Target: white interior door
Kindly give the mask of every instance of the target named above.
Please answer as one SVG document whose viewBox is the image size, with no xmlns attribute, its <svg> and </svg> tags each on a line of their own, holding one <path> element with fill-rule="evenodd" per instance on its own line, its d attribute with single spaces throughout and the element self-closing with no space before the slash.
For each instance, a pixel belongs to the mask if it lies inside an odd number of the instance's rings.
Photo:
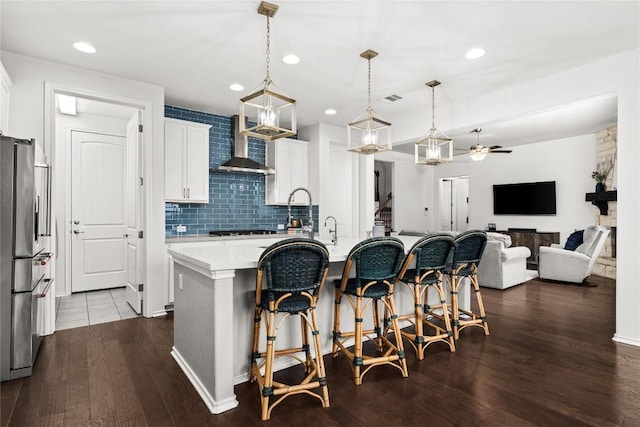
<svg viewBox="0 0 640 427">
<path fill-rule="evenodd" d="M 72 292 L 76 292 L 119 287 L 124 287 L 127 279 L 127 223 L 126 182 L 127 156 L 126 137 L 78 131 L 72 131 L 72 198 L 71 202 L 72 216 L 72 246 L 71 250 Z"/>
<path fill-rule="evenodd" d="M 468 178 L 462 178 L 456 179 L 455 192 L 455 197 L 454 201 L 456 217 L 456 230 L 460 231 L 464 231 L 468 230 Z"/>
<path fill-rule="evenodd" d="M 466 231 L 468 228 L 468 177 L 452 177 L 443 179 L 441 185 L 440 203 L 441 213 L 441 230 L 452 231 Z"/>
<path fill-rule="evenodd" d="M 451 231 L 453 226 L 453 217 L 452 212 L 453 206 L 452 201 L 453 185 L 453 181 L 450 179 L 444 179 L 441 181 L 440 206 L 440 213 L 441 225 L 440 229 L 444 231 Z"/>
<path fill-rule="evenodd" d="M 142 182 L 140 178 L 142 174 L 140 155 L 142 133 L 139 126 L 141 122 L 141 111 L 138 111 L 127 124 L 126 150 L 127 154 L 126 187 L 126 241 L 127 247 L 126 251 L 127 261 L 126 296 L 126 300 L 138 315 L 142 313 L 142 238 L 140 234 L 141 230 L 142 206 L 141 202 Z"/>
</svg>

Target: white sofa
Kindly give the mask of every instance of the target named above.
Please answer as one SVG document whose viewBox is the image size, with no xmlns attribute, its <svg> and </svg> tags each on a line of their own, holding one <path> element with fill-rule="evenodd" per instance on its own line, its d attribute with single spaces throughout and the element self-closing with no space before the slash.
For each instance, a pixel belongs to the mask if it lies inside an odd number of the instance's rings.
<svg viewBox="0 0 640 427">
<path fill-rule="evenodd" d="M 604 245 L 609 232 L 607 228 L 594 225 L 585 228 L 583 236 L 583 243 L 573 251 L 564 249 L 562 245 L 555 244 L 549 247 L 539 247 L 538 268 L 540 278 L 550 280 L 577 283 L 581 283 L 590 275 L 594 265 Z"/>
<path fill-rule="evenodd" d="M 531 252 L 529 248 L 525 247 L 511 247 L 511 237 L 507 235 L 498 233 L 487 232 L 487 243 L 479 264 L 478 271 L 478 281 L 480 286 L 485 287 L 503 290 L 535 278 L 539 275 L 535 270 L 527 270 L 527 258 L 531 256 Z"/>
</svg>

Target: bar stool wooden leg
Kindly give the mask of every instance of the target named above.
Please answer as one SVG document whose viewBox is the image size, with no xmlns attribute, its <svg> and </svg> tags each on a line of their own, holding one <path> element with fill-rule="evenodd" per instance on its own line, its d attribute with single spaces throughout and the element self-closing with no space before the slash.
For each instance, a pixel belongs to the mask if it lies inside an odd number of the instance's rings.
<svg viewBox="0 0 640 427">
<path fill-rule="evenodd" d="M 479 285 L 476 273 L 470 277 L 470 278 L 474 288 L 478 306 L 479 312 L 480 317 L 482 321 L 482 325 L 484 332 L 486 336 L 490 335 L 489 331 L 489 327 L 488 323 L 486 319 L 486 315 L 481 294 Z"/>
<path fill-rule="evenodd" d="M 362 297 L 358 296 L 354 299 L 356 300 L 355 311 L 355 331 L 354 338 L 355 340 L 353 358 L 352 362 L 354 366 L 354 380 L 356 385 L 360 385 L 362 383 L 361 372 L 363 365 L 363 328 L 362 305 Z"/>
<path fill-rule="evenodd" d="M 338 342 L 340 338 L 340 311 L 342 294 L 337 287 L 335 291 L 334 308 L 334 318 L 333 337 L 332 356 L 335 357 L 338 355 L 339 345 L 338 347 Z"/>
<path fill-rule="evenodd" d="M 418 360 L 423 360 L 425 351 L 424 344 L 424 324 L 423 324 L 425 316 L 423 308 L 423 301 L 427 302 L 428 286 L 422 286 L 418 283 L 420 278 L 416 278 L 413 289 L 414 303 L 414 319 L 415 337 L 414 339 L 416 350 Z"/>
<path fill-rule="evenodd" d="M 449 336 L 447 340 L 451 352 L 455 352 L 455 343 L 454 334 L 447 304 L 444 286 L 441 280 L 437 284 L 433 285 L 438 293 L 440 299 L 440 303 L 442 308 L 442 315 L 445 326 L 446 331 Z"/>
<path fill-rule="evenodd" d="M 262 311 L 259 307 L 256 307 L 254 313 L 254 322 L 252 344 L 251 364 L 250 369 L 249 376 L 250 382 L 254 382 L 256 378 L 256 374 L 254 371 L 257 367 L 257 360 L 259 357 L 259 342 L 260 330 Z"/>
<path fill-rule="evenodd" d="M 402 338 L 398 320 L 397 312 L 392 292 L 386 298 L 388 303 L 390 307 L 392 327 L 393 329 L 396 342 L 396 346 L 398 355 L 398 359 L 400 364 L 400 369 L 403 377 L 408 377 L 408 372 Z"/>
<path fill-rule="evenodd" d="M 264 385 L 262 390 L 261 399 L 262 412 L 261 415 L 263 421 L 268 420 L 270 416 L 269 400 L 273 393 L 273 363 L 275 356 L 275 318 L 276 316 L 274 311 L 268 311 L 267 316 L 267 334 L 265 358 L 265 362 Z"/>
<path fill-rule="evenodd" d="M 382 331 L 380 321 L 379 300 L 375 299 L 372 301 L 373 307 L 372 311 L 373 315 L 374 333 L 376 334 L 375 345 L 376 343 L 376 350 L 381 353 L 383 350 Z"/>
<path fill-rule="evenodd" d="M 452 326 L 455 340 L 459 339 L 459 326 L 460 328 L 459 311 L 458 290 L 462 278 L 459 279 L 455 273 L 450 276 L 451 297 L 452 305 L 451 313 L 452 311 Z"/>
<path fill-rule="evenodd" d="M 318 371 L 317 375 L 321 390 L 322 398 L 322 407 L 330 407 L 328 388 L 327 384 L 325 367 L 324 363 L 319 335 L 319 331 L 317 323 L 316 311 L 314 306 L 310 311 L 312 327 L 312 334 L 314 343 L 315 355 L 315 361 Z"/>
</svg>

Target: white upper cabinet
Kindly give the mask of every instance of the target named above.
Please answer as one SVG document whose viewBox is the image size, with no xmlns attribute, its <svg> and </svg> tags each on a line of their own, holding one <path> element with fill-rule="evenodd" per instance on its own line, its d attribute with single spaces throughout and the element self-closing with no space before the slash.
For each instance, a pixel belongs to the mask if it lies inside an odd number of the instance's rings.
<svg viewBox="0 0 640 427">
<path fill-rule="evenodd" d="M 174 119 L 165 119 L 165 201 L 172 202 L 209 203 L 209 130 L 212 126 L 192 122 Z"/>
<path fill-rule="evenodd" d="M 0 132 L 4 135 L 8 135 L 9 106 L 10 94 L 12 82 L 9 76 L 1 62 L 0 63 Z"/>
<path fill-rule="evenodd" d="M 309 175 L 308 168 L 308 153 L 309 149 L 308 142 L 304 141 L 289 139 L 281 139 L 271 142 L 266 142 L 266 165 L 276 170 L 274 175 L 266 175 L 266 205 L 287 205 L 289 195 L 291 191 L 299 187 L 308 188 L 308 179 Z M 292 201 L 292 205 L 308 205 L 309 201 L 308 196 L 305 192 L 300 191 L 295 193 Z"/>
</svg>

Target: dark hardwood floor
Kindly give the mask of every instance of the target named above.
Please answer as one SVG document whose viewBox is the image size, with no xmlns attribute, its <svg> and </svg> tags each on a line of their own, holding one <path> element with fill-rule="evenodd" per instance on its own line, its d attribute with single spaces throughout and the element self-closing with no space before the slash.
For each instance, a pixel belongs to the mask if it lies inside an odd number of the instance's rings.
<svg viewBox="0 0 640 427">
<path fill-rule="evenodd" d="M 324 410 L 316 399 L 302 395 L 289 398 L 274 410 L 269 425 L 327 426 L 332 425 L 367 426 L 409 425 L 452 426 L 640 426 L 640 349 L 615 343 L 611 339 L 615 330 L 615 281 L 591 276 L 597 287 L 581 287 L 534 281 L 503 291 L 482 289 L 492 335 L 485 337 L 479 327 L 462 331 L 456 353 L 449 353 L 444 343 L 429 347 L 425 360 L 418 362 L 413 351 L 408 351 L 409 378 L 403 379 L 394 368 L 378 368 L 367 374 L 361 387 L 352 384 L 350 369 L 344 357 L 326 358 L 331 407 Z M 1 383 L 1 426 L 24 426 L 125 425 L 136 426 L 261 425 L 257 384 L 244 383 L 235 387 L 241 406 L 224 414 L 211 415 L 169 353 L 172 345 L 173 319 L 168 317 L 151 319 L 139 318 L 57 332 L 44 340 L 32 377 Z"/>
</svg>

